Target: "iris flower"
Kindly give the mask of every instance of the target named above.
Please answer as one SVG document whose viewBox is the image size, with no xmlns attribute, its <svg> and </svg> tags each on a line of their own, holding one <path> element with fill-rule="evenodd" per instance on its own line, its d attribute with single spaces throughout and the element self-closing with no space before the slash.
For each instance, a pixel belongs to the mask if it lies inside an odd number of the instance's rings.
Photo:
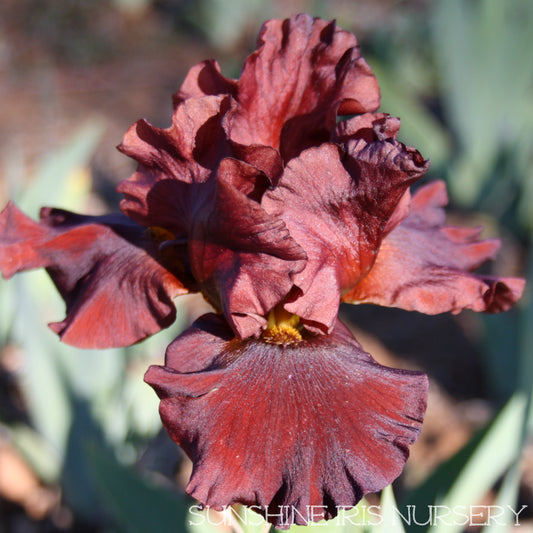
<svg viewBox="0 0 533 533">
<path fill-rule="evenodd" d="M 480 230 L 445 225 L 446 190 L 442 182 L 428 183 L 412 194 L 409 187 L 425 174 L 429 164 L 418 151 L 398 141 L 399 120 L 377 111 L 380 99 L 378 83 L 359 51 L 356 38 L 330 22 L 301 15 L 265 23 L 259 35 L 257 50 L 246 59 L 239 80 L 225 78 L 214 60 L 193 66 L 175 97 L 171 127 L 158 129 L 142 119 L 130 128 L 118 149 L 138 162 L 137 171 L 119 185 L 122 213 L 97 218 L 44 207 L 38 224 L 9 203 L 0 216 L 0 268 L 5 278 L 29 268 L 45 267 L 66 303 L 66 319 L 50 325 L 63 341 L 76 346 L 101 348 L 130 345 L 170 325 L 175 317 L 174 296 L 200 291 L 215 311 L 200 318 L 168 347 L 164 365 L 150 367 L 145 378 L 161 398 L 160 411 L 165 428 L 193 461 L 193 471 L 186 491 L 204 504 L 218 509 L 236 503 L 252 506 L 278 527 L 336 516 L 338 508 L 354 506 L 366 493 L 378 491 L 397 478 L 419 433 L 426 405 L 427 377 L 419 372 L 387 368 L 374 361 L 337 317 L 340 303 L 370 303 L 432 314 L 465 310 L 496 312 L 509 309 L 520 296 L 525 281 L 472 273 L 498 252 L 499 240 L 480 240 Z"/>
</svg>

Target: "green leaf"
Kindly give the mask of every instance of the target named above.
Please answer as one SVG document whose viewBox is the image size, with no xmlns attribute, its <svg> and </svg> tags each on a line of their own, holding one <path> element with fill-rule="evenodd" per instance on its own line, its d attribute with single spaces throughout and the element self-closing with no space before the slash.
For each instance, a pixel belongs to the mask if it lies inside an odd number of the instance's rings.
<svg viewBox="0 0 533 533">
<path fill-rule="evenodd" d="M 467 506 L 479 504 L 486 493 L 490 490 L 516 457 L 520 448 L 526 404 L 526 397 L 516 394 L 500 413 L 468 462 L 456 478 L 450 490 L 439 504 L 452 509 L 457 506 Z M 447 524 L 441 524 L 434 528 L 435 533 L 452 533 L 462 531 L 463 526 L 459 524 L 451 526 Z"/>
<path fill-rule="evenodd" d="M 453 163 L 450 173 L 450 185 L 457 200 L 470 205 L 476 201 L 498 158 L 506 146 L 514 146 L 523 134 L 522 128 L 524 109 L 530 105 L 531 98 L 530 94 L 533 77 L 533 56 L 522 52 L 533 47 L 533 4 L 528 0 L 516 0 L 509 2 L 482 0 L 475 2 L 463 0 L 437 0 L 432 19 L 435 56 L 441 68 L 442 96 L 444 100 L 446 115 L 458 139 L 458 157 Z"/>
<path fill-rule="evenodd" d="M 39 271 L 17 276 L 10 282 L 15 286 L 16 300 L 16 317 L 13 330 L 13 340 L 24 349 L 25 360 L 19 382 L 23 393 L 30 418 L 37 431 L 62 455 L 69 430 L 71 418 L 69 401 L 54 348 L 59 342 L 55 335 L 43 324 L 38 297 L 39 289 L 43 281 L 49 283 L 44 272 Z"/>
<path fill-rule="evenodd" d="M 519 336 L 520 346 L 519 367 L 517 389 L 528 398 L 521 429 L 520 440 L 512 466 L 503 481 L 495 503 L 506 511 L 499 521 L 492 524 L 483 530 L 492 533 L 505 533 L 508 529 L 508 524 L 518 525 L 519 517 L 514 513 L 521 513 L 525 508 L 516 508 L 520 487 L 523 459 L 521 452 L 531 431 L 533 423 L 533 361 L 531 357 L 531 348 L 533 344 L 533 332 L 531 326 L 533 322 L 533 297 L 529 288 L 522 302 Z M 528 280 L 533 274 L 533 230 L 531 234 Z"/>
<path fill-rule="evenodd" d="M 7 342 L 9 332 L 12 327 L 12 322 L 14 317 L 15 301 L 15 288 L 13 284 L 5 283 L 0 283 L 0 317 L 3 317 L 0 321 L 0 347 L 4 346 Z"/>
<path fill-rule="evenodd" d="M 405 533 L 402 520 L 400 516 L 398 516 L 398 510 L 392 486 L 391 484 L 382 491 L 380 503 L 380 507 L 382 518 L 382 522 L 377 530 L 381 533 Z"/>
<path fill-rule="evenodd" d="M 401 507 L 412 504 L 415 508 L 426 509 L 432 505 L 441 505 L 450 509 L 479 504 L 482 498 L 511 464 L 520 448 L 527 398 L 518 392 L 507 404 L 490 424 L 474 436 L 472 440 L 455 455 L 447 461 L 441 464 L 430 478 L 420 486 L 415 489 L 403 499 Z M 463 526 L 458 519 L 456 525 L 439 523 L 431 530 L 435 532 L 453 533 L 461 531 Z M 415 528 L 406 527 L 407 531 L 415 530 Z"/>
<path fill-rule="evenodd" d="M 127 533 L 145 533 L 151 531 L 159 533 L 173 533 L 184 531 L 188 510 L 188 502 L 177 494 L 154 484 L 143 478 L 132 469 L 119 464 L 111 453 L 103 448 L 97 447 L 91 447 L 88 451 L 88 458 L 94 478 L 101 494 L 104 498 L 104 503 L 116 523 Z"/>
<path fill-rule="evenodd" d="M 502 511 L 501 515 L 493 518 L 487 526 L 483 528 L 483 533 L 507 533 L 511 526 L 519 526 L 520 514 L 524 511 L 527 506 L 523 506 L 515 509 L 518 498 L 521 476 L 521 471 L 518 461 L 510 470 L 505 477 L 499 491 L 496 499 L 493 504 L 497 509 Z"/>
<path fill-rule="evenodd" d="M 96 525 L 101 521 L 104 503 L 104 497 L 99 493 L 92 467 L 88 458 L 88 450 L 92 448 L 104 448 L 106 444 L 101 429 L 94 420 L 89 403 L 85 399 L 76 397 L 66 384 L 70 407 L 72 414 L 72 422 L 69 429 L 68 437 L 63 456 L 63 465 L 60 482 L 65 501 L 74 510 L 75 514 L 91 525 Z"/>
</svg>

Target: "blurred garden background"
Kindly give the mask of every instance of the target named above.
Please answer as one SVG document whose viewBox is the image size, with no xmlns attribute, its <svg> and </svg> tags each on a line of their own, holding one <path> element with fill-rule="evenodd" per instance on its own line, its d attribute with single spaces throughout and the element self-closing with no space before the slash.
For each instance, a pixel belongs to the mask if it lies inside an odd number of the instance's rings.
<svg viewBox="0 0 533 533">
<path fill-rule="evenodd" d="M 532 277 L 533 216 L 533 1 L 524 0 L 21 0 L 1 0 L 0 13 L 0 209 L 11 199 L 35 219 L 42 204 L 98 215 L 119 208 L 115 185 L 134 171 L 134 163 L 114 149 L 129 126 L 141 117 L 162 128 L 170 124 L 172 98 L 189 68 L 203 59 L 217 58 L 226 76 L 237 77 L 244 59 L 253 49 L 262 21 L 302 12 L 331 19 L 358 36 L 363 55 L 378 77 L 383 96 L 381 110 L 402 118 L 401 140 L 419 149 L 433 163 L 426 179 L 446 179 L 450 194 L 450 219 L 468 225 L 484 225 L 487 236 L 498 236 L 504 241 L 498 260 L 485 268 L 499 275 Z M 161 428 L 156 395 L 142 380 L 148 364 L 161 364 L 167 344 L 206 308 L 200 297 L 178 299 L 178 321 L 169 329 L 130 349 L 83 351 L 62 345 L 45 324 L 63 318 L 63 303 L 43 271 L 0 281 L 0 533 L 259 532 L 267 529 L 257 521 L 211 524 L 187 513 L 192 502 L 183 492 L 191 466 Z M 450 506 L 507 506 L 519 512 L 522 531 L 533 531 L 533 452 L 531 398 L 533 383 L 533 303 L 528 285 L 525 296 L 514 311 L 486 317 L 469 312 L 432 317 L 370 306 L 344 307 L 341 312 L 367 351 L 383 364 L 426 371 L 432 386 L 423 432 L 400 479 L 381 498 L 382 511 L 414 505 L 421 509 L 418 523 L 427 521 L 427 505 Z M 413 524 L 344 526 L 332 521 L 320 531 L 499 531 L 515 531 L 513 514 L 495 522 L 480 514 L 473 525 Z M 380 505 L 380 495 L 371 495 L 361 505 Z"/>
</svg>

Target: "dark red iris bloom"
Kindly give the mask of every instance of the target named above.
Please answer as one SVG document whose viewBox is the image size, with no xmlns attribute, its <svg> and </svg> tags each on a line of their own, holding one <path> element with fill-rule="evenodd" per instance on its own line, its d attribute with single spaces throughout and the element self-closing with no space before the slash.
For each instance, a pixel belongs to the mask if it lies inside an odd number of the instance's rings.
<svg viewBox="0 0 533 533">
<path fill-rule="evenodd" d="M 263 25 L 256 51 L 247 58 L 239 81 L 224 78 L 216 62 L 208 61 L 193 67 L 174 99 L 175 108 L 170 129 L 158 129 L 141 120 L 129 129 L 119 149 L 139 162 L 135 174 L 120 184 L 122 215 L 87 217 L 56 209 L 43 209 L 39 225 L 9 204 L 0 216 L 0 269 L 6 278 L 23 269 L 45 267 L 68 305 L 65 321 L 51 325 L 65 342 L 86 348 L 130 345 L 172 324 L 175 313 L 172 297 L 200 290 L 218 313 L 202 317 L 168 347 L 164 366 L 150 367 L 145 379 L 160 395 L 162 422 L 195 464 L 187 491 L 203 503 L 218 508 L 238 502 L 253 506 L 279 527 L 335 515 L 339 507 L 354 506 L 365 493 L 380 490 L 399 475 L 420 429 L 426 404 L 427 380 L 423 374 L 381 367 L 367 354 L 337 318 L 339 302 L 380 304 L 432 314 L 465 309 L 493 312 L 509 309 L 522 294 L 523 279 L 489 277 L 471 273 L 499 250 L 498 240 L 479 240 L 480 229 L 447 227 L 444 220 L 445 188 L 441 181 L 426 185 L 411 196 L 409 188 L 429 167 L 419 152 L 398 141 L 399 120 L 377 112 L 380 90 L 352 35 L 335 27 L 335 23 L 300 15 L 284 21 L 272 20 Z M 339 115 L 354 115 L 340 123 Z"/>
</svg>

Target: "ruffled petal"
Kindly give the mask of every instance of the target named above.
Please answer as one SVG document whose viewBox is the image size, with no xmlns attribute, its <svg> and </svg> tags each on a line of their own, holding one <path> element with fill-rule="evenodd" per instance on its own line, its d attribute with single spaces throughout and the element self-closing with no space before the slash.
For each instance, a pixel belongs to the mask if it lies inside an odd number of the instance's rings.
<svg viewBox="0 0 533 533">
<path fill-rule="evenodd" d="M 427 164 L 416 150 L 408 148 L 396 141 L 367 142 L 362 139 L 348 142 L 346 153 L 340 153 L 337 145 L 327 144 L 306 150 L 297 158 L 290 161 L 277 187 L 264 193 L 262 203 L 266 210 L 284 221 L 291 235 L 306 251 L 308 258 L 306 268 L 293 279 L 300 292 L 284 305 L 286 310 L 299 316 L 308 328 L 316 332 L 329 332 L 335 321 L 341 294 L 356 284 L 367 272 L 373 263 L 382 238 L 392 216 L 410 184 L 426 172 Z"/>
<path fill-rule="evenodd" d="M 351 140 L 363 139 L 368 143 L 392 139 L 396 139 L 400 128 L 400 119 L 384 113 L 365 113 L 339 122 L 336 127 L 332 141 L 339 143 L 345 143 Z"/>
<path fill-rule="evenodd" d="M 191 216 L 209 197 L 213 190 L 202 186 L 208 181 L 221 159 L 230 154 L 221 122 L 230 104 L 226 97 L 209 96 L 202 98 L 188 100 L 177 108 L 174 114 L 172 127 L 165 129 L 157 128 L 142 120 L 133 125 L 126 134 L 119 150 L 138 161 L 138 170 L 129 178 L 120 183 L 117 190 L 126 196 L 121 203 L 121 210 L 141 225 L 162 227 L 178 235 L 186 233 Z"/>
<path fill-rule="evenodd" d="M 161 398 L 160 412 L 165 426 L 174 440 L 187 452 L 195 466 L 186 492 L 214 509 L 240 502 L 259 511 L 277 527 L 334 517 L 340 507 L 353 507 L 365 494 L 382 489 L 400 474 L 409 453 L 408 449 L 418 436 L 426 406 L 427 378 L 422 373 L 387 368 L 378 364 L 366 353 L 343 325 L 338 321 L 331 335 L 308 337 L 296 345 L 283 346 L 252 339 L 243 341 L 233 338 L 230 328 L 216 315 L 205 315 L 168 347 L 165 366 L 152 366 L 144 377 Z"/>
<path fill-rule="evenodd" d="M 198 98 L 209 95 L 222 95 L 227 94 L 236 97 L 238 92 L 237 81 L 226 78 L 221 73 L 220 67 L 215 60 L 206 60 L 196 65 L 190 69 L 178 92 L 173 97 L 174 106 L 177 107 L 183 102 L 191 98 Z"/>
<path fill-rule="evenodd" d="M 57 209 L 44 208 L 41 212 L 41 224 L 37 223 L 27 217 L 10 202 L 0 215 L 0 270 L 6 279 L 18 272 L 45 267 L 67 305 L 66 320 L 49 325 L 65 342 L 83 348 L 104 348 L 130 345 L 168 326 L 174 321 L 176 312 L 171 298 L 188 291 L 171 270 L 176 271 L 180 265 L 165 264 L 166 258 L 158 251 L 157 243 L 148 239 L 143 229 L 121 215 L 97 217 L 84 216 Z"/>
<path fill-rule="evenodd" d="M 508 310 L 521 296 L 525 283 L 523 279 L 494 277 L 470 273 L 487 260 L 496 257 L 500 244 L 498 239 L 479 240 L 481 228 L 445 227 L 445 215 L 443 207 L 448 203 L 444 182 L 435 182 L 421 188 L 413 197 L 410 214 L 383 241 L 375 263 L 367 276 L 352 290 L 343 296 L 343 301 L 350 303 L 371 303 L 431 314 L 446 312 L 458 313 L 463 309 L 471 309 L 475 311 L 496 312 Z"/>
<path fill-rule="evenodd" d="M 258 38 L 259 49 L 247 58 L 239 82 L 236 106 L 229 129 L 231 139 L 241 144 L 260 144 L 278 148 L 286 162 L 306 148 L 330 140 L 331 131 L 335 126 L 337 111 L 346 114 L 352 114 L 375 110 L 379 105 L 379 88 L 376 80 L 366 62 L 361 58 L 356 39 L 353 35 L 336 27 L 335 22 L 316 19 L 303 13 L 286 20 L 271 20 L 265 23 Z"/>
<path fill-rule="evenodd" d="M 258 39 L 258 49 L 246 59 L 240 80 L 230 80 L 221 75 L 219 65 L 213 61 L 205 61 L 192 68 L 174 99 L 176 106 L 189 99 L 209 95 L 230 95 L 237 103 L 226 126 L 230 139 L 237 144 L 245 146 L 258 145 L 269 146 L 279 150 L 284 160 L 288 161 L 306 148 L 329 141 L 335 125 L 337 113 L 353 114 L 376 110 L 379 106 L 380 96 L 377 80 L 360 54 L 356 38 L 351 34 L 336 27 L 335 22 L 313 18 L 305 13 L 283 20 L 270 20 L 264 24 Z"/>
<path fill-rule="evenodd" d="M 287 296 L 293 285 L 293 276 L 304 268 L 306 261 L 306 254 L 290 235 L 283 221 L 267 213 L 256 200 L 257 189 L 262 190 L 266 177 L 256 168 L 234 159 L 224 159 L 221 164 L 217 176 L 214 200 L 203 213 L 198 213 L 189 236 L 189 248 L 193 275 L 201 285 L 203 293 L 217 309 L 221 309 L 236 332 L 243 338 L 259 334 L 266 324 L 265 314 Z"/>
</svg>

